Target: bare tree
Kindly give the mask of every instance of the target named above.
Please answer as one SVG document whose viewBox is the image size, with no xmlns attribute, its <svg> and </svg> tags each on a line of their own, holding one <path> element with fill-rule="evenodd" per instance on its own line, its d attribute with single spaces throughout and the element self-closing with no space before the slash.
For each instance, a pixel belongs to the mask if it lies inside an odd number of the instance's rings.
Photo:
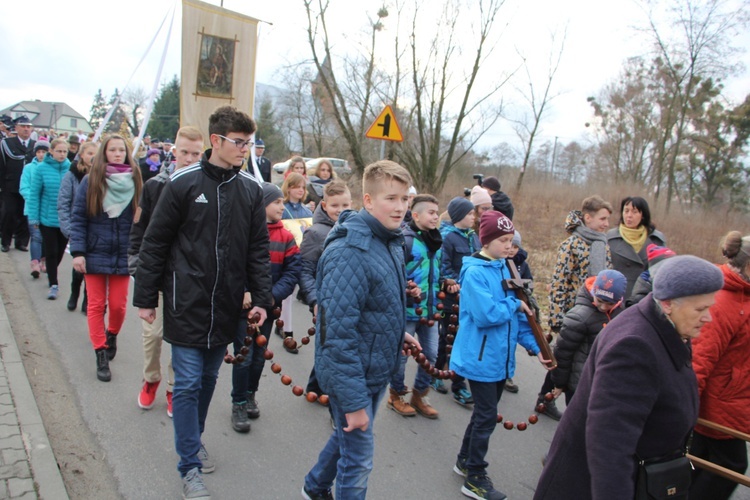
<svg viewBox="0 0 750 500">
<path fill-rule="evenodd" d="M 507 82 L 511 75 L 501 76 L 495 84 L 475 97 L 477 79 L 482 66 L 493 51 L 497 28 L 496 21 L 505 0 L 479 1 L 475 30 L 470 36 L 458 27 L 463 7 L 457 1 L 446 1 L 433 34 L 426 47 L 420 46 L 418 33 L 424 32 L 424 22 L 419 8 L 414 9 L 409 36 L 411 55 L 409 78 L 411 84 L 409 100 L 415 103 L 407 116 L 406 127 L 414 133 L 395 150 L 396 155 L 411 171 L 417 188 L 432 193 L 440 193 L 450 172 L 458 165 L 486 131 L 500 118 L 502 107 L 491 100 Z M 473 52 L 472 65 L 465 73 L 456 74 L 459 39 L 462 46 Z M 451 102 L 459 102 L 457 111 L 451 111 Z"/>
<path fill-rule="evenodd" d="M 375 81 L 375 50 L 378 32 L 382 30 L 382 19 L 388 16 L 388 11 L 382 7 L 377 13 L 377 20 L 371 20 L 371 42 L 365 54 L 366 64 L 363 72 L 356 58 L 350 59 L 343 58 L 342 62 L 350 78 L 340 80 L 336 78 L 330 36 L 326 19 L 326 15 L 329 4 L 329 0 L 303 0 L 308 20 L 308 40 L 314 65 L 318 73 L 313 88 L 313 96 L 320 100 L 326 113 L 332 116 L 349 147 L 356 171 L 362 173 L 366 164 L 363 141 L 368 118 L 372 115 Z M 355 88 L 349 85 L 357 83 Z"/>
<path fill-rule="evenodd" d="M 666 208 L 668 212 L 675 192 L 675 173 L 688 120 L 689 102 L 693 96 L 701 79 L 711 77 L 722 77 L 732 72 L 731 55 L 737 51 L 732 45 L 733 36 L 747 25 L 747 11 L 743 5 L 732 7 L 727 0 L 682 0 L 669 4 L 666 14 L 671 21 L 666 28 L 661 26 L 658 20 L 657 4 L 651 2 L 648 14 L 649 30 L 653 40 L 655 53 L 663 65 L 667 94 L 662 102 L 663 129 L 657 157 L 657 198 L 660 191 L 663 172 L 666 168 L 667 182 Z"/>
<path fill-rule="evenodd" d="M 540 132 L 542 119 L 550 103 L 558 94 L 552 93 L 552 87 L 555 75 L 559 67 L 563 54 L 567 32 L 567 27 L 563 32 L 558 46 L 558 33 L 552 33 L 546 78 L 541 92 L 535 88 L 535 83 L 530 71 L 527 58 L 521 55 L 526 76 L 528 90 L 518 89 L 520 94 L 527 105 L 530 113 L 522 117 L 510 120 L 514 123 L 514 128 L 522 144 L 524 153 L 520 171 L 516 185 L 516 192 L 520 191 L 530 160 L 535 140 Z"/>
<path fill-rule="evenodd" d="M 121 106 L 124 110 L 125 120 L 132 136 L 136 138 L 139 134 L 148 98 L 146 91 L 141 87 L 136 87 L 131 89 L 126 90 L 122 97 Z"/>
</svg>

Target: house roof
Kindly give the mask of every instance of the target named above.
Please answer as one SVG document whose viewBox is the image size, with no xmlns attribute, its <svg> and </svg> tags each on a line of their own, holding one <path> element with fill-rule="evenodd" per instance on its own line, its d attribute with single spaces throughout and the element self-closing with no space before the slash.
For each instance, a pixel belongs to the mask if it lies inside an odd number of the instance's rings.
<svg viewBox="0 0 750 500">
<path fill-rule="evenodd" d="M 86 118 L 64 102 L 49 102 L 38 100 L 29 100 L 19 102 L 0 111 L 0 115 L 5 114 L 11 115 L 14 118 L 22 114 L 26 114 L 31 120 L 35 127 L 46 128 L 54 127 L 56 122 L 61 116 L 66 116 L 80 119 L 87 122 Z"/>
</svg>

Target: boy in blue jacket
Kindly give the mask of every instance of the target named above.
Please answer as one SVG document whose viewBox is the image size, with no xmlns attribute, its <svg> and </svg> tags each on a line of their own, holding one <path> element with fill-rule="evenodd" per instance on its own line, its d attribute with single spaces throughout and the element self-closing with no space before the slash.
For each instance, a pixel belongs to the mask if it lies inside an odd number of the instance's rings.
<svg viewBox="0 0 750 500">
<path fill-rule="evenodd" d="M 365 170 L 363 178 L 363 211 L 344 211 L 327 238 L 324 251 L 319 261 L 316 282 L 318 305 L 315 367 L 321 388 L 329 395 L 335 429 L 310 472 L 306 475 L 302 494 L 307 500 L 332 499 L 331 487 L 336 479 L 336 496 L 340 499 L 364 499 L 367 491 L 367 480 L 373 464 L 374 443 L 372 422 L 389 381 L 397 369 L 404 342 L 419 345 L 412 336 L 406 333 L 406 281 L 403 248 L 404 240 L 400 227 L 408 206 L 408 190 L 411 184 L 411 176 L 403 167 L 391 161 L 382 160 L 369 165 Z M 415 295 L 422 292 L 417 288 L 411 292 Z"/>
<path fill-rule="evenodd" d="M 507 496 L 495 489 L 486 471 L 488 464 L 485 459 L 490 437 L 496 425 L 497 406 L 503 391 L 505 380 L 513 376 L 515 368 L 515 350 L 517 342 L 536 355 L 545 366 L 547 361 L 543 359 L 526 317 L 532 311 L 510 291 L 504 290 L 503 281 L 512 278 L 506 260 L 510 254 L 514 232 L 513 222 L 502 213 L 491 210 L 481 215 L 480 230 L 481 250 L 464 260 L 459 280 L 461 287 L 461 297 L 459 314 L 461 329 L 452 349 L 451 369 L 468 380 L 474 400 L 474 408 L 461 445 L 454 471 L 465 478 L 461 491 L 466 496 L 476 499 L 502 500 Z"/>
</svg>

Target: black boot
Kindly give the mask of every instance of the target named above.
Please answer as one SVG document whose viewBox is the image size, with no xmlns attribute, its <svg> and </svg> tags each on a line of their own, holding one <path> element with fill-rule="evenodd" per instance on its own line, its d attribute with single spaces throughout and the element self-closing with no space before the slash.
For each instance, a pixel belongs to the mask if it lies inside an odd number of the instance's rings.
<svg viewBox="0 0 750 500">
<path fill-rule="evenodd" d="M 255 419 L 259 418 L 260 414 L 259 408 L 256 401 L 254 396 L 255 392 L 247 392 L 247 405 L 246 403 L 247 410 L 247 416 L 251 419 Z"/>
<path fill-rule="evenodd" d="M 71 294 L 69 300 L 67 304 L 67 308 L 69 311 L 73 311 L 76 309 L 80 293 L 81 284 L 82 284 L 83 275 L 74 271 L 73 276 L 71 283 Z"/>
<path fill-rule="evenodd" d="M 84 289 L 84 293 L 83 300 L 81 306 L 81 312 L 82 314 L 87 315 L 87 292 L 85 288 Z"/>
<path fill-rule="evenodd" d="M 76 309 L 80 291 L 80 284 L 76 290 L 76 287 L 74 283 L 71 288 L 71 294 L 69 300 L 67 304 L 67 308 L 69 311 L 73 311 Z"/>
<path fill-rule="evenodd" d="M 109 367 L 109 359 L 105 348 L 95 350 L 97 363 L 97 376 L 98 380 L 105 382 L 109 382 L 111 379 L 111 373 Z"/>
<path fill-rule="evenodd" d="M 114 359 L 116 355 L 117 349 L 117 335 L 112 333 L 107 330 L 106 332 L 107 344 L 106 352 L 110 361 Z"/>
</svg>

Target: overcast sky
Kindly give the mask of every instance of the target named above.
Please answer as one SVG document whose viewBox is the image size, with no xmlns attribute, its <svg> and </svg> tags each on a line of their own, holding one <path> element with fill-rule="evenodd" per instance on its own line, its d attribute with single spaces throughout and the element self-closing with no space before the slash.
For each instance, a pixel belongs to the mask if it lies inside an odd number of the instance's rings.
<svg viewBox="0 0 750 500">
<path fill-rule="evenodd" d="M 113 8 L 115 2 L 98 0 L 77 0 L 73 2 L 54 0 L 36 0 L 32 5 L 18 0 L 2 1 L 0 8 L 0 44 L 3 48 L 0 65 L 0 109 L 23 100 L 36 99 L 67 103 L 87 117 L 93 97 L 99 87 L 108 96 L 116 87 L 123 88 L 168 12 L 175 3 L 171 0 L 132 0 L 117 3 L 123 7 Z M 542 133 L 542 141 L 559 136 L 563 142 L 579 137 L 592 114 L 585 99 L 616 77 L 625 57 L 643 54 L 648 48 L 647 39 L 633 28 L 644 23 L 646 16 L 634 1 L 568 0 L 509 0 L 502 13 L 509 27 L 501 42 L 503 50 L 497 52 L 498 67 L 502 67 L 501 59 L 518 47 L 527 55 L 536 71 L 544 71 L 549 50 L 549 33 L 568 23 L 566 46 L 554 89 L 561 95 L 554 100 Z M 278 84 L 280 67 L 310 57 L 306 42 L 306 18 L 302 0 L 225 0 L 224 7 L 262 20 L 256 81 L 268 84 Z M 331 0 L 329 27 L 342 37 L 359 30 L 367 23 L 366 13 L 374 14 L 379 3 L 369 0 Z M 166 26 L 131 85 L 151 89 L 165 43 Z M 179 2 L 162 81 L 180 74 L 180 10 Z M 746 70 L 727 82 L 727 96 L 737 103 L 750 91 L 750 74 Z M 500 142 L 517 142 L 511 129 L 499 126 L 481 141 L 485 148 Z M 503 94 L 504 102 L 512 104 L 519 99 L 509 87 Z M 482 68 L 484 79 L 497 76 L 496 70 Z M 750 67 L 750 52 L 746 51 L 740 56 L 746 67 Z M 739 40 L 745 49 L 750 48 L 750 34 Z"/>
</svg>

